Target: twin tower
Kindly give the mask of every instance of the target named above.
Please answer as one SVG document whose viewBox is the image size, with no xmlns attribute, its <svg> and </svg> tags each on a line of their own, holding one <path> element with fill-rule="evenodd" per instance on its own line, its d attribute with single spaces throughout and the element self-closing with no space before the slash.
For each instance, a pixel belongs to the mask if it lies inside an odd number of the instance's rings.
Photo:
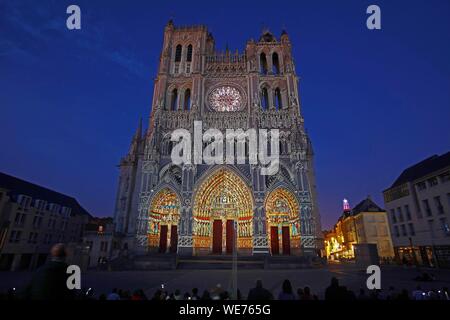
<svg viewBox="0 0 450 320">
<path fill-rule="evenodd" d="M 288 34 L 284 30 L 279 39 L 268 31 L 263 32 L 258 41 L 248 40 L 244 52 L 216 51 L 214 39 L 205 26 L 176 27 L 171 20 L 165 27 L 158 72 L 155 80 L 150 121 L 145 133 L 139 125 L 128 152 L 121 162 L 114 217 L 117 231 L 123 235 L 123 245 L 137 255 L 155 252 L 185 255 L 231 254 L 236 249 L 240 255 L 270 254 L 275 255 L 314 255 L 320 247 L 321 229 L 316 194 L 312 146 L 304 128 L 297 78 Z M 202 122 L 202 130 L 217 129 L 224 132 L 228 129 L 279 130 L 279 170 L 273 175 L 261 175 L 262 165 L 247 162 L 243 164 L 174 164 L 171 155 L 175 142 L 171 141 L 171 135 L 175 129 L 185 129 L 193 133 L 195 124 Z"/>
</svg>

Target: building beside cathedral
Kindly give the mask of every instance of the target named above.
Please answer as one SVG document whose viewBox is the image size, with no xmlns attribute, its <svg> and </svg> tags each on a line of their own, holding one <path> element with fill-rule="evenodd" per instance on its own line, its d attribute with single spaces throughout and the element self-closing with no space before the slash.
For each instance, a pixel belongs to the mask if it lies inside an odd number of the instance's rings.
<svg viewBox="0 0 450 320">
<path fill-rule="evenodd" d="M 386 211 L 380 208 L 369 196 L 360 202 L 352 209 L 346 199 L 344 199 L 343 212 L 333 228 L 325 234 L 325 245 L 326 255 L 329 260 L 353 259 L 357 258 L 357 245 L 363 245 L 372 244 L 376 245 L 377 256 L 383 259 L 390 259 L 394 258 L 394 253 L 387 215 Z"/>
<path fill-rule="evenodd" d="M 126 235 L 121 244 L 136 255 L 157 252 L 169 252 L 186 255 L 231 254 L 236 246 L 238 253 L 244 255 L 268 254 L 275 255 L 315 255 L 323 242 L 316 193 L 312 146 L 305 129 L 290 39 L 286 31 L 278 38 L 268 31 L 263 32 L 258 41 L 248 40 L 244 52 L 216 51 L 213 37 L 204 26 L 177 27 L 170 21 L 165 28 L 158 72 L 155 79 L 151 114 L 148 128 L 145 133 L 140 124 L 135 134 L 128 152 L 121 161 L 114 217 L 116 231 Z M 170 154 L 175 143 L 171 141 L 171 132 L 181 128 L 193 133 L 194 121 L 202 121 L 203 131 L 214 128 L 224 132 L 228 129 L 268 129 L 279 129 L 279 169 L 275 175 L 261 175 L 262 164 L 192 164 L 174 165 Z"/>
</svg>

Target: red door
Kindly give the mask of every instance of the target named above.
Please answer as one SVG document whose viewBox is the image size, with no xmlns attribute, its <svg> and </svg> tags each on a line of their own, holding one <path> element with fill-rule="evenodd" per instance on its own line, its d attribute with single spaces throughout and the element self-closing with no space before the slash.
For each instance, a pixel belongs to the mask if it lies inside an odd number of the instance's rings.
<svg viewBox="0 0 450 320">
<path fill-rule="evenodd" d="M 272 226 L 271 229 L 271 249 L 272 255 L 277 255 L 279 254 L 279 250 L 278 231 L 278 227 L 274 226 Z"/>
<path fill-rule="evenodd" d="M 165 253 L 167 249 L 167 237 L 168 229 L 167 225 L 163 225 L 161 226 L 160 235 L 160 239 L 159 252 L 161 253 Z"/>
<path fill-rule="evenodd" d="M 227 220 L 226 229 L 226 250 L 227 254 L 231 254 L 233 253 L 234 243 L 234 234 L 235 236 L 234 227 L 234 221 L 232 220 Z"/>
<path fill-rule="evenodd" d="M 282 229 L 282 236 L 283 254 L 286 255 L 290 255 L 290 231 L 288 226 L 283 226 Z"/>
<path fill-rule="evenodd" d="M 214 220 L 213 225 L 213 253 L 216 254 L 221 254 L 222 252 L 222 221 L 220 220 Z"/>
<path fill-rule="evenodd" d="M 177 227 L 176 225 L 172 225 L 171 227 L 171 231 L 170 248 L 170 252 L 172 253 L 176 253 L 177 251 L 177 244 L 178 240 Z"/>
</svg>

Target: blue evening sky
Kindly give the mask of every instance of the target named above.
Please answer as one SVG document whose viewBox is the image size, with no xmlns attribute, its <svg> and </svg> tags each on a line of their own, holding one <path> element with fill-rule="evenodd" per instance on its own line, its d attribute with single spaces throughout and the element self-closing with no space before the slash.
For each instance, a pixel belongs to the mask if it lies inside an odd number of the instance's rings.
<svg viewBox="0 0 450 320">
<path fill-rule="evenodd" d="M 324 227 L 330 227 L 341 213 L 342 198 L 347 197 L 353 206 L 369 194 L 382 207 L 382 190 L 388 187 L 404 168 L 434 154 L 441 154 L 450 150 L 450 0 L 418 1 L 367 1 L 361 0 L 331 1 L 142 1 L 58 0 L 22 1 L 0 0 L 0 134 L 1 138 L 0 171 L 34 182 L 76 197 L 92 214 L 102 216 L 112 215 L 117 182 L 117 164 L 128 149 L 130 140 L 141 116 L 147 121 L 150 113 L 153 84 L 161 49 L 163 28 L 171 16 L 176 25 L 205 24 L 214 35 L 217 48 L 243 49 L 248 38 L 258 38 L 264 25 L 278 36 L 284 27 L 292 40 L 297 72 L 300 78 L 300 92 L 305 124 L 313 142 L 320 210 Z M 66 8 L 71 4 L 80 5 L 82 13 L 82 30 L 70 31 L 65 28 Z M 382 12 L 382 31 L 369 31 L 366 27 L 366 7 L 371 4 L 380 5 Z"/>
</svg>

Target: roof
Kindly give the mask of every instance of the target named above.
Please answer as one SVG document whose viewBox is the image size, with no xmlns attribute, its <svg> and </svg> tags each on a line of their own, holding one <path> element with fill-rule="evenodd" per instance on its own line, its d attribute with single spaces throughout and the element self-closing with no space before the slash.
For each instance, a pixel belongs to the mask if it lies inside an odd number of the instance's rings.
<svg viewBox="0 0 450 320">
<path fill-rule="evenodd" d="M 368 196 L 368 197 L 356 205 L 351 211 L 353 216 L 354 216 L 362 212 L 384 212 L 385 210 L 380 207 Z"/>
<path fill-rule="evenodd" d="M 22 194 L 30 197 L 36 199 L 47 201 L 49 203 L 53 203 L 58 204 L 62 206 L 68 207 L 72 209 L 72 213 L 91 216 L 89 212 L 84 209 L 78 202 L 75 198 L 66 195 L 35 184 L 4 173 L 0 172 L 0 187 L 8 190 L 14 194 Z"/>
<path fill-rule="evenodd" d="M 395 181 L 388 189 L 396 187 L 403 184 L 407 182 L 413 181 L 429 174 L 444 168 L 450 166 L 450 151 L 442 155 L 434 155 L 416 164 L 405 169 Z"/>
</svg>

